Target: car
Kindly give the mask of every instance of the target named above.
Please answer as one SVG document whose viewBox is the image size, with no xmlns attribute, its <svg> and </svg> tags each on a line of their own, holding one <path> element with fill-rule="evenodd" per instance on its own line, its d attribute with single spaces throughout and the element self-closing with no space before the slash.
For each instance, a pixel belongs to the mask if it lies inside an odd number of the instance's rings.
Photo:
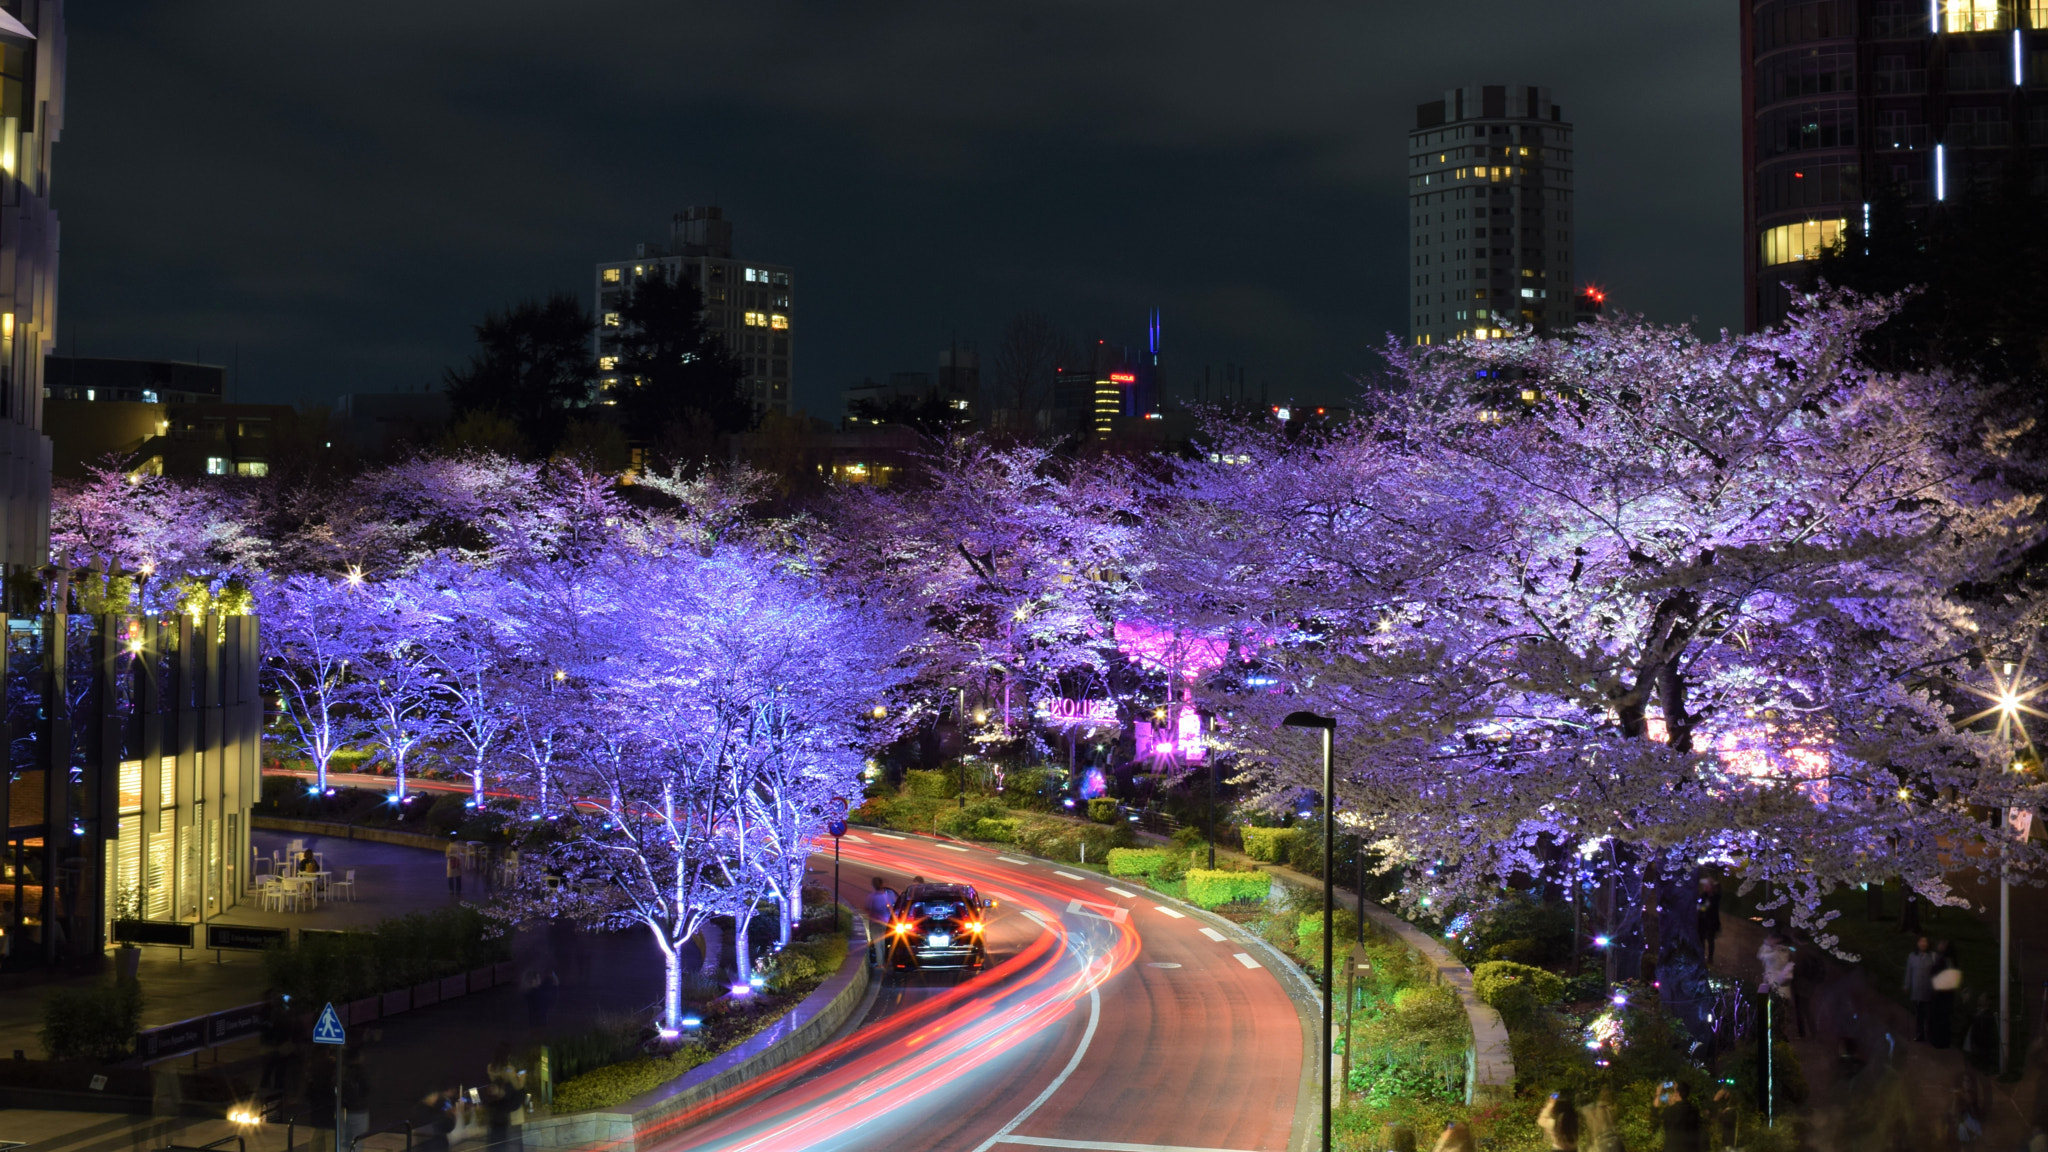
<svg viewBox="0 0 2048 1152">
<path fill-rule="evenodd" d="M 988 912 L 995 907 L 995 901 L 984 899 L 970 884 L 923 883 L 907 886 L 895 907 L 885 935 L 888 967 L 896 972 L 940 969 L 979 970 L 986 962 L 985 926 Z"/>
</svg>

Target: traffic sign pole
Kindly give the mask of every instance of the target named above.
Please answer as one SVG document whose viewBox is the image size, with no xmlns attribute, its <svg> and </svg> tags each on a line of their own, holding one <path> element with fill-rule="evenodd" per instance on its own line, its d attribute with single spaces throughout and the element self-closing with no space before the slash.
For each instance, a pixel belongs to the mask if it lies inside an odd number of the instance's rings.
<svg viewBox="0 0 2048 1152">
<path fill-rule="evenodd" d="M 313 1028 L 312 1039 L 314 1043 L 341 1046 L 346 1042 L 345 1029 L 332 1003 L 327 1002 Z M 342 1091 L 341 1082 L 343 1071 L 342 1053 L 337 1052 L 335 1064 L 334 1113 L 334 1142 L 335 1152 L 349 1152 L 344 1146 L 345 1121 L 342 1106 Z"/>
</svg>

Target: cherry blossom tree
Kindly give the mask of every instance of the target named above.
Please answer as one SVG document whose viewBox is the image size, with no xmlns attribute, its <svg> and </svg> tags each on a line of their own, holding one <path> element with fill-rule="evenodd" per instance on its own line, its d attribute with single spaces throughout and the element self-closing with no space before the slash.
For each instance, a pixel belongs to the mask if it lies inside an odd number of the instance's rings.
<svg viewBox="0 0 2048 1152">
<path fill-rule="evenodd" d="M 1879 375 L 1859 366 L 1856 341 L 1886 314 L 1887 302 L 1814 297 L 1784 330 L 1714 342 L 1638 321 L 1604 324 L 1579 337 L 1519 339 L 1392 354 L 1404 389 L 1366 398 L 1372 417 L 1314 444 L 1254 443 L 1237 473 L 1209 471 L 1206 514 L 1231 523 L 1230 506 L 1264 510 L 1274 539 L 1244 572 L 1197 578 L 1221 603 L 1257 603 L 1258 588 L 1273 590 L 1282 630 L 1260 655 L 1282 670 L 1292 695 L 1241 694 L 1219 702 L 1245 716 L 1237 741 L 1272 766 L 1268 784 L 1298 788 L 1318 779 L 1303 741 L 1272 733 L 1279 712 L 1306 706 L 1338 716 L 1346 818 L 1410 870 L 1409 900 L 1486 899 L 1513 875 L 1580 874 L 1580 860 L 1606 861 L 1606 884 L 1656 888 L 1710 858 L 1777 887 L 1794 921 L 1826 935 L 1819 899 L 1830 886 L 1902 874 L 1927 898 L 1956 903 L 1944 880 L 1956 845 L 1984 842 L 1980 811 L 2028 801 L 2003 740 L 1958 729 L 1945 683 L 1965 677 L 1989 641 L 2037 614 L 2031 603 L 1998 601 L 1980 589 L 2037 538 L 2032 504 L 2000 483 L 2005 441 L 1970 425 L 1965 383 L 1939 377 Z M 1609 892 L 1609 908 L 1635 903 L 1632 892 Z"/>
<path fill-rule="evenodd" d="M 265 671 L 278 696 L 293 735 L 293 748 L 313 764 L 316 790 L 327 790 L 329 765 L 350 737 L 354 724 L 344 710 L 345 685 L 352 661 L 362 670 L 363 637 L 355 615 L 365 593 L 350 585 L 313 576 L 299 576 L 280 582 L 259 584 L 257 600 L 261 639 L 266 654 Z"/>
<path fill-rule="evenodd" d="M 68 578 L 82 608 L 89 612 L 137 610 L 146 613 L 240 611 L 247 583 L 264 563 L 271 549 L 251 525 L 252 502 L 242 490 L 102 467 L 90 470 L 85 479 L 54 486 L 51 519 L 51 562 Z"/>
<path fill-rule="evenodd" d="M 394 801 L 404 803 L 408 792 L 408 766 L 413 753 L 443 731 L 445 688 L 436 673 L 432 652 L 437 639 L 432 634 L 433 621 L 415 599 L 416 589 L 402 581 L 365 588 L 353 616 L 362 638 L 359 669 L 346 684 L 346 697 L 352 714 L 360 718 L 360 740 L 394 771 Z"/>
</svg>

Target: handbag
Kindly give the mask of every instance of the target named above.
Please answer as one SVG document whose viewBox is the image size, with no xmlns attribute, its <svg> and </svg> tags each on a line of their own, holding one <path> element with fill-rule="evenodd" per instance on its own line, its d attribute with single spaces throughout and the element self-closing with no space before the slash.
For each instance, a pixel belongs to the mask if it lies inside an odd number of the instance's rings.
<svg viewBox="0 0 2048 1152">
<path fill-rule="evenodd" d="M 1933 990 L 1940 992 L 1953 992 L 1961 987 L 1963 975 L 1959 967 L 1952 966 L 1935 973 L 1931 978 L 1930 983 Z"/>
</svg>

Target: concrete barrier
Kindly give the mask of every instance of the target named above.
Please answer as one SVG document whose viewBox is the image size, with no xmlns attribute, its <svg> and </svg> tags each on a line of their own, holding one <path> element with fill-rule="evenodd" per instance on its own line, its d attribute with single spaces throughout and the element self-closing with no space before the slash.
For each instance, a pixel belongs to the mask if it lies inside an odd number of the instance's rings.
<svg viewBox="0 0 2048 1152">
<path fill-rule="evenodd" d="M 280 818 L 258 815 L 251 818 L 251 828 L 260 830 L 383 843 L 424 849 L 444 853 L 452 838 L 445 839 L 428 834 L 334 823 Z"/>
<path fill-rule="evenodd" d="M 691 1122 L 682 1118 L 692 1113 L 708 1113 L 709 1108 L 757 1078 L 820 1047 L 849 1020 L 866 995 L 870 983 L 865 921 L 856 913 L 847 958 L 839 971 L 768 1029 L 673 1082 L 607 1110 L 578 1113 L 528 1121 L 521 1130 L 524 1148 L 535 1150 L 606 1148 L 607 1152 L 631 1152 L 671 1140 Z"/>
</svg>

